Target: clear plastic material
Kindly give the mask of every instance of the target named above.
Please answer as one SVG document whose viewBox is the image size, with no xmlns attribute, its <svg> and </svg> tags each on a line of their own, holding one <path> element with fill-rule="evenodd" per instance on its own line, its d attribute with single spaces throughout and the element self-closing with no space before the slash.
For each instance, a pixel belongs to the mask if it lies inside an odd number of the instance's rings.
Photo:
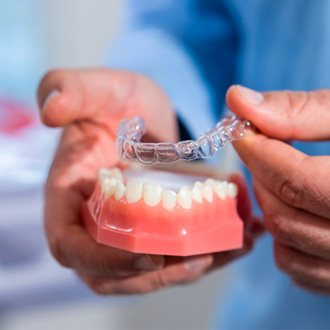
<svg viewBox="0 0 330 330">
<path fill-rule="evenodd" d="M 219 150 L 227 144 L 244 136 L 247 128 L 251 126 L 249 121 L 239 118 L 234 115 L 230 115 L 225 117 L 212 129 L 207 133 L 200 136 L 196 141 L 192 140 L 181 141 L 175 144 L 171 143 L 145 143 L 139 142 L 146 131 L 146 128 L 143 119 L 137 116 L 129 120 L 126 119 L 121 122 L 117 135 L 117 148 L 120 158 L 131 160 L 137 160 L 144 164 L 161 163 L 172 163 L 180 160 L 189 161 L 200 159 L 210 158 Z"/>
</svg>

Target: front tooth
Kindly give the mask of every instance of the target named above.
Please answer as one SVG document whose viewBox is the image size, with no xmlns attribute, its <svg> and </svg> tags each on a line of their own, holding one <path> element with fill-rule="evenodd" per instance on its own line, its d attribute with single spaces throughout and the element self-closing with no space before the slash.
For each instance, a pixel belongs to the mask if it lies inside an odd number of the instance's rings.
<svg viewBox="0 0 330 330">
<path fill-rule="evenodd" d="M 142 181 L 133 179 L 128 181 L 126 187 L 126 196 L 127 202 L 132 203 L 137 202 L 142 196 L 143 183 Z"/>
<path fill-rule="evenodd" d="M 116 179 L 120 181 L 121 182 L 123 182 L 124 178 L 123 177 L 122 171 L 119 168 L 115 167 L 116 168 L 112 168 L 109 172 L 111 177 Z"/>
<path fill-rule="evenodd" d="M 164 190 L 162 193 L 162 204 L 165 209 L 170 210 L 174 209 L 176 205 L 177 195 L 174 191 L 168 190 Z"/>
<path fill-rule="evenodd" d="M 156 183 L 150 182 L 144 182 L 143 185 L 143 198 L 146 204 L 150 206 L 155 206 L 161 201 L 162 187 L 162 186 Z"/>
<path fill-rule="evenodd" d="M 202 189 L 203 196 L 208 202 L 212 202 L 213 200 L 213 187 L 209 185 L 205 184 Z"/>
<path fill-rule="evenodd" d="M 190 187 L 185 186 L 181 188 L 178 193 L 178 202 L 181 207 L 186 209 L 190 209 L 192 204 L 192 201 L 191 192 L 189 188 Z"/>
<path fill-rule="evenodd" d="M 117 181 L 116 187 L 115 190 L 115 200 L 119 200 L 125 195 L 126 189 L 125 185 L 121 182 Z"/>
<path fill-rule="evenodd" d="M 215 189 L 216 194 L 217 194 L 220 199 L 226 199 L 227 195 L 227 184 L 228 186 L 227 182 L 217 182 L 214 189 Z"/>
<path fill-rule="evenodd" d="M 117 180 L 113 178 L 109 179 L 110 178 L 105 178 L 103 182 L 102 189 L 104 193 L 105 198 L 107 198 L 111 197 L 114 193 L 116 189 L 116 186 L 118 182 Z"/>
<path fill-rule="evenodd" d="M 227 188 L 227 193 L 228 197 L 233 198 L 235 198 L 237 196 L 238 192 L 238 188 L 236 184 L 232 183 L 228 183 Z"/>
<path fill-rule="evenodd" d="M 195 185 L 191 191 L 191 193 L 192 199 L 199 203 L 202 203 L 203 201 L 203 197 L 201 188 L 200 188 L 196 186 Z"/>
</svg>

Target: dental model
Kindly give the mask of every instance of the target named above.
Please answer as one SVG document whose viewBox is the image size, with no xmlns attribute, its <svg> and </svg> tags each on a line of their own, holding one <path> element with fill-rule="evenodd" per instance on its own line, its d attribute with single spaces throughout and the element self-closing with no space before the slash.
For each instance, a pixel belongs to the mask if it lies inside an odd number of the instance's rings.
<svg viewBox="0 0 330 330">
<path fill-rule="evenodd" d="M 126 119 L 121 122 L 117 135 L 117 149 L 120 159 L 137 160 L 142 163 L 146 164 L 159 163 L 172 163 L 181 160 L 189 161 L 199 159 L 211 158 L 216 152 L 227 144 L 244 136 L 247 128 L 251 126 L 249 121 L 239 118 L 234 115 L 228 115 L 218 122 L 216 126 L 207 133 L 202 135 L 195 141 L 192 140 L 182 141 L 175 144 L 171 143 L 140 143 L 141 137 L 145 134 L 146 130 L 144 122 L 141 118 L 136 116 L 130 120 Z"/>
<path fill-rule="evenodd" d="M 236 209 L 237 186 L 233 183 L 217 180 L 217 178 L 208 178 L 204 175 L 191 174 L 191 171 L 178 172 L 149 169 L 145 170 L 130 168 L 122 171 L 117 168 L 100 170 L 97 185 L 90 199 L 84 204 L 83 211 L 85 225 L 89 233 L 98 243 L 138 253 L 183 256 L 201 254 L 240 248 L 243 242 L 243 224 L 238 215 Z"/>
</svg>

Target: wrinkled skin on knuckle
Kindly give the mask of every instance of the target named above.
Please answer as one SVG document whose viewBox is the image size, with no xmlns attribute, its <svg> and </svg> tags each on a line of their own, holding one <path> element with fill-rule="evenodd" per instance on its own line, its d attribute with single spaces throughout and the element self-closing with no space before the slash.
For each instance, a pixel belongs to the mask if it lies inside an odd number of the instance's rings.
<svg viewBox="0 0 330 330">
<path fill-rule="evenodd" d="M 289 106 L 286 112 L 285 112 L 287 115 L 287 119 L 293 122 L 295 121 L 297 117 L 302 116 L 306 113 L 308 114 L 310 110 L 309 107 L 311 96 L 309 92 L 303 91 L 298 91 L 300 92 L 291 93 L 287 93 L 288 104 Z"/>
<path fill-rule="evenodd" d="M 274 190 L 281 200 L 292 206 L 299 206 L 304 205 L 305 195 L 304 197 L 305 191 L 303 185 L 299 183 L 297 177 L 292 177 L 290 178 L 284 178 L 286 179 L 276 181 Z"/>
<path fill-rule="evenodd" d="M 279 245 L 276 244 L 274 247 L 274 254 L 275 262 L 277 266 L 282 272 L 286 273 L 290 273 L 290 264 L 291 260 L 289 259 L 287 255 L 285 255 Z"/>
<path fill-rule="evenodd" d="M 288 243 L 292 241 L 292 235 L 290 231 L 290 225 L 288 220 L 283 216 L 278 213 L 273 213 L 269 212 L 265 214 L 265 220 L 267 229 L 269 230 L 275 240 L 281 243 Z"/>
<path fill-rule="evenodd" d="M 62 267 L 70 268 L 71 266 L 67 257 L 67 254 L 64 252 L 66 251 L 63 243 L 64 240 L 60 237 L 62 236 L 54 236 L 56 237 L 49 238 L 48 241 L 50 251 L 52 255 Z"/>
</svg>

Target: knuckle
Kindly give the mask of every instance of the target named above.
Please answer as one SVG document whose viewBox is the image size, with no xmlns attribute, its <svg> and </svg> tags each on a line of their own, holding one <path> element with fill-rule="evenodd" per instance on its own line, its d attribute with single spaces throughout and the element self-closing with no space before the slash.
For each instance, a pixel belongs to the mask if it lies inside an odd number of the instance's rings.
<svg viewBox="0 0 330 330">
<path fill-rule="evenodd" d="M 154 272 L 155 276 L 152 277 L 150 281 L 148 281 L 148 284 L 146 288 L 147 292 L 150 292 L 157 291 L 170 285 L 170 283 L 169 279 L 162 270 Z"/>
<path fill-rule="evenodd" d="M 288 119 L 294 121 L 297 116 L 300 116 L 305 113 L 308 109 L 308 104 L 309 106 L 311 96 L 309 92 L 302 91 L 300 92 L 289 93 L 287 94 L 289 109 L 288 107 L 287 115 Z"/>
<path fill-rule="evenodd" d="M 293 206 L 298 206 L 303 205 L 305 198 L 305 193 L 303 188 L 301 185 L 297 184 L 297 179 L 294 177 L 290 178 L 287 178 L 281 181 L 278 181 L 275 186 L 275 191 L 278 195 L 280 199 L 284 201 Z"/>
<path fill-rule="evenodd" d="M 282 216 L 278 214 L 270 214 L 270 213 L 265 216 L 265 221 L 268 229 L 271 233 L 275 240 L 276 240 L 282 243 L 290 242 L 291 241 L 291 237 L 289 221 L 288 221 Z"/>
<path fill-rule="evenodd" d="M 289 255 L 283 252 L 283 249 L 278 246 L 280 245 L 276 245 L 275 248 L 274 252 L 275 258 L 275 262 L 277 266 L 282 272 L 287 273 L 291 273 L 291 269 L 292 261 Z"/>
<path fill-rule="evenodd" d="M 98 273 L 103 276 L 107 277 L 111 277 L 120 275 L 118 269 L 117 270 L 115 266 L 114 268 L 113 261 L 112 262 L 111 258 L 102 258 L 96 267 L 97 267 L 97 273 Z"/>
<path fill-rule="evenodd" d="M 64 267 L 70 267 L 70 263 L 67 257 L 67 254 L 66 254 L 64 245 L 62 240 L 61 237 L 54 237 L 53 239 L 49 241 L 49 245 L 50 251 L 52 255 L 58 262 L 58 263 Z"/>
<path fill-rule="evenodd" d="M 113 293 L 112 287 L 110 282 L 93 277 L 87 276 L 81 276 L 81 278 L 85 283 L 90 290 L 96 294 L 101 295 L 108 295 L 112 293 Z"/>
<path fill-rule="evenodd" d="M 87 285 L 90 289 L 92 291 L 96 294 L 101 295 L 103 296 L 108 295 L 112 293 L 109 289 L 110 288 L 105 287 L 104 284 L 102 284 L 94 282 L 95 283 L 87 283 Z"/>
</svg>

